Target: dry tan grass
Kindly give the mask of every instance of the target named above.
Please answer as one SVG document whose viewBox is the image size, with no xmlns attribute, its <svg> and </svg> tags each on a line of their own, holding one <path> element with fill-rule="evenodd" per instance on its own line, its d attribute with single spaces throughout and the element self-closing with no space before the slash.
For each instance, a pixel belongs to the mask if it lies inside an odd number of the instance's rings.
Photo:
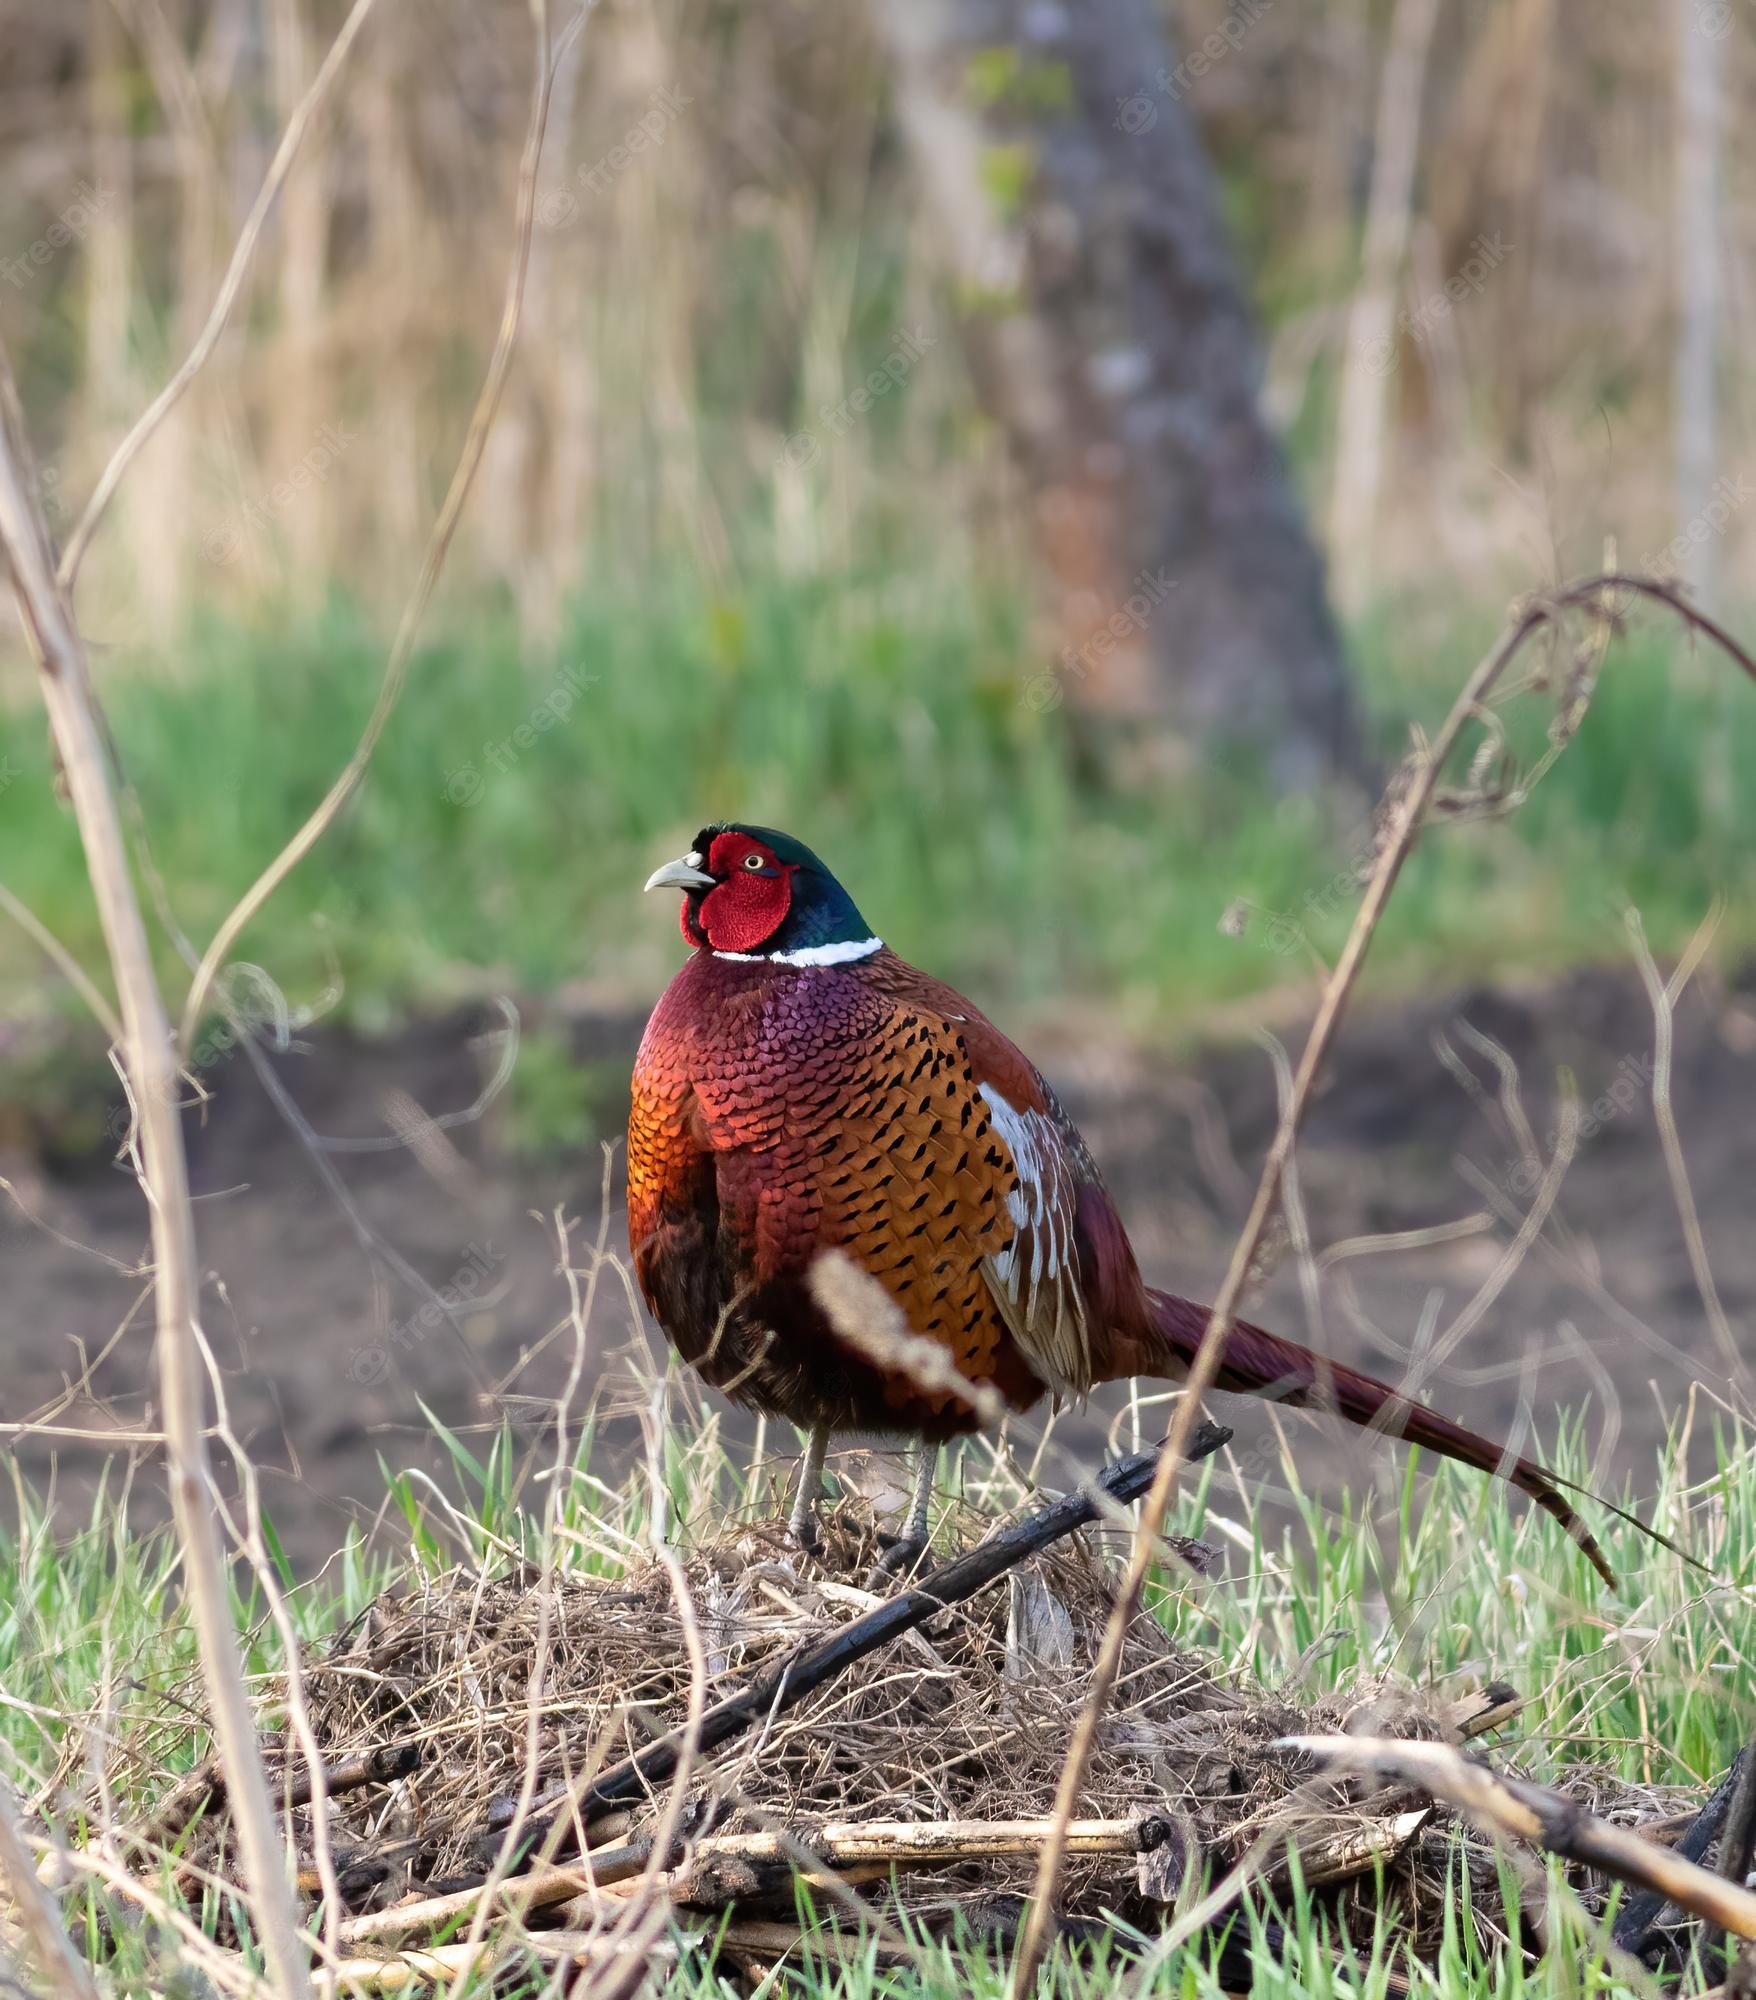
<svg viewBox="0 0 1756 2000">
<path fill-rule="evenodd" d="M 410 1745 L 419 1763 L 396 1781 L 340 1791 L 331 1804 L 335 1863 L 350 1917 L 484 1882 L 516 1795 L 578 1782 L 681 1721 L 690 1673 L 678 1600 L 659 1563 L 644 1559 L 619 1576 L 462 1567 L 378 1597 L 346 1633 L 305 1660 L 312 1722 L 332 1771 L 386 1745 Z M 1247 1863 L 1258 1878 L 1285 1885 L 1292 1849 L 1308 1882 L 1327 1883 L 1343 1928 L 1367 1939 L 1381 1909 L 1395 1909 L 1416 1949 L 1435 1950 L 1456 1900 L 1458 1857 L 1486 1893 L 1497 1881 L 1493 1850 L 1406 1788 L 1321 1775 L 1273 1745 L 1289 1733 L 1458 1739 L 1495 1701 L 1448 1704 L 1385 1679 L 1304 1703 L 1240 1684 L 1173 1644 L 1152 1616 L 1132 1621 L 1119 1686 L 1079 1800 L 1082 1819 L 1150 1822 L 1148 1854 L 1073 1854 L 1063 1907 L 1075 1920 L 1119 1912 L 1145 1929 L 1161 1928 L 1190 1871 Z M 1048 1811 L 1114 1596 L 1116 1536 L 1085 1533 L 1049 1552 L 727 1747 L 689 1788 L 685 1847 L 708 1834 L 781 1831 L 805 1842 L 830 1822 L 1039 1821 Z M 776 1523 L 745 1524 L 701 1545 L 685 1561 L 689 1592 L 709 1654 L 710 1701 L 781 1656 L 803 1636 L 846 1625 L 874 1601 L 851 1581 L 867 1572 L 879 1545 L 870 1507 L 853 1499 L 826 1515 L 821 1560 L 794 1556 Z M 1035 1870 L 1030 1851 L 928 1867 L 848 1871 L 869 1899 L 934 1924 L 1015 1909 Z M 685 1895 L 694 1907 L 735 1900 L 740 1914 L 792 1915 L 796 1885 L 787 1872 L 698 1864 Z M 1688 1803 L 1679 1793 L 1577 1770 L 1568 1794 L 1627 1825 L 1664 1820 Z M 228 1877 L 234 1865 L 227 1815 L 216 1809 L 194 1824 L 179 1847 L 184 1869 Z M 597 1855 L 649 1837 L 667 1802 L 662 1790 L 639 1807 L 593 1816 L 587 1835 Z M 315 1889 L 309 1810 L 291 1814 L 308 1893 Z M 543 1697 L 531 1726 L 531 1661 L 547 1647 Z M 1588 1907 L 1602 1908 L 1602 1885 L 1580 1876 Z M 955 1526 L 972 1539 L 981 1522 L 966 1515 Z"/>
<path fill-rule="evenodd" d="M 603 7 L 590 48 L 560 79 L 525 360 L 459 552 L 461 575 L 512 594 L 534 631 L 552 625 L 587 545 L 644 568 L 684 551 L 710 573 L 726 569 L 731 527 L 748 514 L 773 519 L 784 560 L 801 566 L 855 555 L 900 507 L 955 541 L 1015 512 L 999 455 L 970 431 L 971 398 L 886 119 L 883 71 L 856 11 Z M 1607 527 L 1654 561 L 1671 540 L 1672 23 L 1664 10 L 1556 3 L 1440 12 L 1417 156 L 1419 193 L 1386 388 L 1394 501 L 1379 520 L 1381 581 L 1402 592 L 1444 574 L 1492 597 L 1542 565 L 1560 573 L 1594 557 Z M 129 484 L 115 545 L 93 550 L 98 631 L 160 630 L 195 604 L 316 599 L 340 578 L 386 610 L 379 579 L 407 575 L 465 417 L 457 358 L 492 346 L 494 297 L 480 275 L 500 262 L 523 122 L 530 19 L 522 0 L 490 0 L 375 25 L 293 178 L 248 299 L 248 333 L 222 350 L 180 422 Z M 161 383 L 176 349 L 157 329 L 199 323 L 286 99 L 343 18 L 336 0 L 306 7 L 303 64 L 259 43 L 244 0 L 220 0 L 151 43 L 108 11 L 11 10 L 15 51 L 0 89 L 0 235 L 13 255 L 43 240 L 86 191 L 104 196 L 76 245 L 0 289 L 0 329 L 44 393 L 42 442 L 58 510 L 82 503 L 123 417 Z M 1358 181 L 1388 11 L 1268 8 L 1191 95 L 1217 158 L 1242 170 L 1268 293 L 1284 301 L 1270 354 L 1270 396 L 1283 424 L 1329 429 L 1327 406 L 1355 275 Z M 935 366 L 912 385 L 894 457 L 867 432 L 835 442 L 832 508 L 816 504 L 828 467 L 776 466 L 791 432 L 847 391 L 843 359 L 862 235 L 877 259 L 897 255 L 899 316 L 942 331 Z M 1756 226 L 1736 122 L 1728 132 L 1723 249 L 1731 297 L 1747 286 Z M 1728 105 L 1747 87 L 1756 43 L 1739 30 L 1718 43 Z M 1234 0 L 1198 0 L 1180 21 L 1187 48 L 1240 12 Z M 1735 576 L 1752 524 L 1740 500 L 1723 542 L 1724 573 Z M 1484 239 L 1499 244 L 1478 287 L 1446 296 Z M 1741 412 L 1727 411 L 1726 468 L 1738 471 Z"/>
</svg>

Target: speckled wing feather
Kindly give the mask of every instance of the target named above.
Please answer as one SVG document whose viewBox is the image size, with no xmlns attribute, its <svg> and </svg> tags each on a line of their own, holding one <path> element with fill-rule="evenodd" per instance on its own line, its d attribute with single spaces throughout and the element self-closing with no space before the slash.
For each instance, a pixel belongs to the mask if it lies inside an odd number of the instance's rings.
<svg viewBox="0 0 1756 2000">
<path fill-rule="evenodd" d="M 1062 1395 L 1081 1396 L 1093 1383 L 1089 1319 L 1082 1285 L 1081 1192 L 1101 1190 L 1094 1164 L 1046 1083 L 1017 1048 L 961 996 L 896 959 L 877 971 L 875 984 L 894 991 L 906 1014 L 932 1024 L 938 1041 L 956 1049 L 959 1122 L 978 1134 L 979 1152 L 964 1170 L 976 1174 L 983 1201 L 1003 1200 L 1010 1234 L 983 1250 L 979 1270 L 988 1294 L 1030 1369 L 1045 1386 Z"/>
<path fill-rule="evenodd" d="M 815 1147 L 821 1218 L 817 1246 L 840 1248 L 880 1283 L 901 1308 L 912 1330 L 945 1346 L 965 1379 L 990 1382 L 998 1371 L 1005 1330 L 983 1276 L 988 1260 L 1006 1251 L 1015 1232 L 1006 1203 L 1014 1173 L 975 1084 L 966 1044 L 955 1026 L 924 1008 L 874 995 L 874 1018 L 854 1057 L 858 1066 L 837 1118 Z M 898 1376 L 887 1387 L 887 1397 L 899 1413 L 924 1400 L 937 1410 L 945 1401 Z"/>
</svg>

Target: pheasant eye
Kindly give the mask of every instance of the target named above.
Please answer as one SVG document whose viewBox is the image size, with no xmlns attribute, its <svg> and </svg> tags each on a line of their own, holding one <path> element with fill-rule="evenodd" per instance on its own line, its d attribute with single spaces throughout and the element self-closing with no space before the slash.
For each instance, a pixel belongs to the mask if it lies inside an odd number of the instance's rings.
<svg viewBox="0 0 1756 2000">
<path fill-rule="evenodd" d="M 758 871 L 765 865 L 762 855 L 756 852 L 751 852 L 744 857 L 743 865 L 747 870 Z"/>
</svg>

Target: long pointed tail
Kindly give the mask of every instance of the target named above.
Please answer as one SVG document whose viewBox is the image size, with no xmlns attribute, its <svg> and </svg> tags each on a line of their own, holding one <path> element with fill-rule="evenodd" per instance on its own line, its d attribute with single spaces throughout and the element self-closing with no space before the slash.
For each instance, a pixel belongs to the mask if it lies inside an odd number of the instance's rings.
<svg viewBox="0 0 1756 2000">
<path fill-rule="evenodd" d="M 1599 1544 L 1561 1490 L 1583 1490 L 1528 1458 L 1519 1456 L 1401 1394 L 1389 1385 L 1339 1364 L 1323 1361 L 1309 1350 L 1244 1321 L 1236 1321 L 1227 1334 L 1216 1379 L 1218 1388 L 1298 1405 L 1330 1402 L 1349 1422 L 1401 1438 L 1489 1474 L 1497 1474 L 1528 1495 L 1563 1527 L 1607 1584 L 1615 1589 L 1618 1580 Z M 1163 1351 L 1143 1357 L 1148 1364 L 1126 1372 L 1182 1374 L 1194 1357 L 1209 1319 L 1209 1309 L 1169 1293 L 1149 1289 L 1154 1344 Z M 1599 1503 L 1676 1553 L 1695 1561 L 1666 1537 L 1610 1502 Z"/>
</svg>

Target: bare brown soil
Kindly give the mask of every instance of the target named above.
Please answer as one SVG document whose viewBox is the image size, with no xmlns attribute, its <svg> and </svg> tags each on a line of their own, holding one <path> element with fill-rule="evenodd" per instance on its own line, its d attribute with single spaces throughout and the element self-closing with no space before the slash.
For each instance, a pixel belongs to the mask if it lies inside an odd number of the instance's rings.
<svg viewBox="0 0 1756 2000">
<path fill-rule="evenodd" d="M 1647 1091 L 1655 1034 L 1636 979 L 1585 973 L 1531 993 L 1465 991 L 1354 1018 L 1300 1151 L 1299 1187 L 1318 1254 L 1361 1237 L 1430 1229 L 1501 1209 L 1495 1225 L 1437 1243 L 1330 1259 L 1322 1281 L 1322 1331 L 1339 1356 L 1397 1380 L 1416 1370 L 1424 1395 L 1479 1427 L 1502 1434 L 1530 1415 L 1547 1438 L 1560 1411 L 1586 1405 L 1605 1476 L 1652 1485 L 1655 1446 L 1696 1383 L 1723 1390 L 1729 1366 L 1703 1309 L 1663 1166 Z M 603 1213 L 604 1155 L 595 1143 L 535 1159 L 510 1150 L 505 1107 L 412 1146 L 328 1153 L 357 1211 L 352 1221 L 235 1053 L 208 1073 L 212 1100 L 189 1127 L 208 1289 L 205 1320 L 235 1426 L 263 1470 L 265 1502 L 296 1561 L 312 1568 L 383 1501 L 379 1461 L 445 1470 L 422 1406 L 465 1435 L 504 1416 L 533 1436 L 575 1359 L 553 1215 L 572 1217 L 575 1264 L 601 1228 L 621 1247 L 619 1158 Z M 71 1150 L 18 1114 L 0 1120 L 0 1167 L 34 1217 L 0 1200 L 0 1420 L 18 1425 L 71 1395 L 47 1428 L 0 1440 L 70 1521 L 111 1458 L 152 1425 L 150 1335 L 137 1319 L 80 1381 L 139 1297 L 147 1227 L 140 1195 L 105 1143 Z M 1027 1038 L 1104 1165 L 1150 1278 L 1204 1298 L 1218 1280 L 1275 1120 L 1273 1073 L 1260 1048 L 1225 1046 L 1184 1065 L 1052 1025 Z M 1678 1016 L 1675 1099 L 1706 1241 L 1736 1339 L 1756 1325 L 1756 978 L 1689 994 Z M 309 1126 L 329 1139 L 384 1141 L 417 1105 L 434 1116 L 469 1104 L 492 1062 L 481 1016 L 451 1016 L 376 1041 L 332 1031 L 271 1060 Z M 1502 1079 L 1462 1023 L 1497 1041 L 1517 1067 L 1529 1120 L 1545 1146 L 1554 1127 L 1558 1069 L 1575 1073 L 1587 1121 L 1549 1229 L 1466 1340 L 1433 1363 L 1433 1341 L 1495 1269 L 1536 1185 L 1495 1103 Z M 604 1388 L 603 1449 L 626 1453 L 639 1430 L 624 1357 L 653 1338 L 610 1273 L 589 1312 L 581 1397 Z M 565 1020 L 602 1135 L 618 1134 L 622 1109 L 606 1079 L 625 1077 L 642 1023 L 633 1014 Z M 1321 1483 L 1399 1469 L 1396 1445 L 1338 1446 L 1322 1424 L 1301 1418 L 1300 1471 Z M 1308 1338 L 1297 1256 L 1286 1250 L 1251 1305 L 1256 1318 Z M 1255 1479 L 1274 1480 L 1273 1431 L 1259 1407 L 1228 1408 Z M 1056 1437 L 1076 1452 L 1097 1453 L 1114 1403 L 1062 1423 Z M 453 1325 L 392 1271 L 386 1245 L 452 1305 Z M 1473 1092 L 1435 1053 L 1443 1034 L 1478 1081 Z M 135 1502 L 150 1518 L 159 1484 L 148 1468 Z"/>
</svg>

